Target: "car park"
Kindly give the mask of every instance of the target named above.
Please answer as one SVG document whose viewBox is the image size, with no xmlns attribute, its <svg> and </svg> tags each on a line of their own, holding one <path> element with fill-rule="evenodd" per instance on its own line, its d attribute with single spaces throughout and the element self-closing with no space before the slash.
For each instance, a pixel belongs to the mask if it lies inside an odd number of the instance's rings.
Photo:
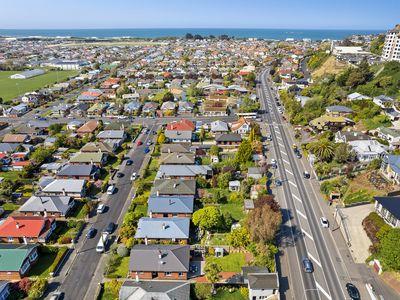
<svg viewBox="0 0 400 300">
<path fill-rule="evenodd" d="M 93 238 L 96 234 L 97 230 L 95 228 L 91 227 L 86 234 L 86 236 L 88 239 Z"/>
<path fill-rule="evenodd" d="M 304 271 L 307 273 L 312 273 L 314 271 L 312 262 L 311 261 L 309 258 L 305 257 L 302 262 L 303 264 Z"/>
<path fill-rule="evenodd" d="M 350 283 L 347 283 L 346 285 L 346 289 L 350 298 L 353 300 L 357 300 L 361 299 L 360 296 L 360 294 L 357 288 L 354 284 Z"/>
<path fill-rule="evenodd" d="M 105 230 L 105 232 L 110 233 L 108 234 L 112 234 L 115 228 L 115 224 L 112 222 L 110 222 L 107 226 Z"/>
<path fill-rule="evenodd" d="M 320 220 L 321 226 L 324 228 L 328 228 L 329 226 L 329 222 L 326 217 L 321 217 Z"/>
<path fill-rule="evenodd" d="M 97 213 L 100 214 L 104 212 L 105 210 L 105 204 L 101 203 L 97 208 Z"/>
</svg>

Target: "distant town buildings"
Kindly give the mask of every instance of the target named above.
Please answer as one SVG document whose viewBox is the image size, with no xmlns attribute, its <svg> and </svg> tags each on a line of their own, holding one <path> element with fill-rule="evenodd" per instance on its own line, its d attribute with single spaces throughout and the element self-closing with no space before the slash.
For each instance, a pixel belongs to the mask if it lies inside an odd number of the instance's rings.
<svg viewBox="0 0 400 300">
<path fill-rule="evenodd" d="M 382 58 L 385 60 L 389 60 L 400 61 L 400 24 L 397 24 L 394 29 L 391 30 L 386 33 L 386 36 L 384 46 L 382 53 Z"/>
</svg>

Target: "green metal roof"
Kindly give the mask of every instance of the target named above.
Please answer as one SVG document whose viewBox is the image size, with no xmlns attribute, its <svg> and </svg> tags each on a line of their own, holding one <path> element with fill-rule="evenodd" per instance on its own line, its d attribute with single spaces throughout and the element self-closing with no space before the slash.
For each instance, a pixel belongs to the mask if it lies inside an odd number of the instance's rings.
<svg viewBox="0 0 400 300">
<path fill-rule="evenodd" d="M 25 258 L 27 257 L 33 248 L 38 247 L 35 245 L 20 245 L 4 244 L 0 244 L 0 271 L 19 271 Z"/>
</svg>

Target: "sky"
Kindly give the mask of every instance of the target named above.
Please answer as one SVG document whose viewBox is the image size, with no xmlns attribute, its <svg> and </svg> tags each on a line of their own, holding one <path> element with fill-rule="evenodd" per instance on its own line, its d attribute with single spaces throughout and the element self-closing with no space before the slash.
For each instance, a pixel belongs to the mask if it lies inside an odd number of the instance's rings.
<svg viewBox="0 0 400 300">
<path fill-rule="evenodd" d="M 7 1 L 3 0 L 1 4 L 0 23 L 0 29 L 76 29 L 109 28 L 279 28 L 302 29 L 373 29 L 384 30 L 393 28 L 395 24 L 400 23 L 400 0 L 271 0 L 149 0 L 145 1 L 133 0 L 21 0 Z"/>
</svg>

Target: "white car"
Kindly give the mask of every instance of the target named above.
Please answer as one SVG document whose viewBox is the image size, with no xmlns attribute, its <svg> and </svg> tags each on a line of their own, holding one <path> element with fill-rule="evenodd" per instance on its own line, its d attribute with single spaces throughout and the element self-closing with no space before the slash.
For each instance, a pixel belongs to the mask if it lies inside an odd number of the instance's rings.
<svg viewBox="0 0 400 300">
<path fill-rule="evenodd" d="M 322 217 L 320 219 L 321 224 L 323 228 L 328 228 L 329 226 L 329 221 L 326 219 L 328 218 Z"/>
<path fill-rule="evenodd" d="M 130 178 L 131 182 L 132 181 L 136 180 L 137 176 L 137 173 L 136 172 L 132 173 L 132 174 Z"/>
<path fill-rule="evenodd" d="M 110 185 L 107 189 L 107 192 L 105 192 L 109 195 L 110 195 L 114 194 L 115 188 L 115 186 L 114 185 Z"/>
<path fill-rule="evenodd" d="M 271 164 L 276 164 L 277 163 L 276 159 L 272 158 L 271 160 Z"/>
<path fill-rule="evenodd" d="M 100 214 L 104 212 L 105 208 L 105 204 L 101 203 L 97 208 L 97 213 L 99 213 Z"/>
</svg>

